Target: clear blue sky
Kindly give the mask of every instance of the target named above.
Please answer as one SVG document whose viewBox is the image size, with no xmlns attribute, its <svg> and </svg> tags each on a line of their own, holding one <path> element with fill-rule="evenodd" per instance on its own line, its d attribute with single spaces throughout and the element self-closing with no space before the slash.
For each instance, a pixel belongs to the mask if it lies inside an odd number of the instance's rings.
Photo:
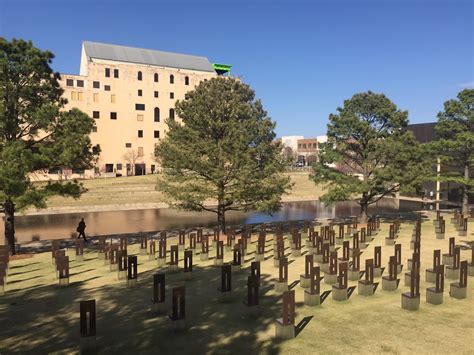
<svg viewBox="0 0 474 355">
<path fill-rule="evenodd" d="M 57 71 L 78 74 L 81 42 L 87 40 L 118 44 L 207 56 L 211 62 L 228 63 L 233 65 L 233 72 L 253 87 L 270 115 L 277 123 L 277 135 L 303 135 L 308 137 L 325 133 L 328 115 L 355 93 L 368 90 L 384 93 L 401 108 L 409 111 L 410 122 L 415 123 L 434 121 L 445 100 L 453 97 L 464 87 L 474 85 L 474 20 L 473 1 L 464 0 L 426 1 L 421 0 L 283 1 L 276 0 L 206 1 L 131 1 L 47 1 L 0 0 L 0 36 L 31 39 L 37 47 L 51 50 L 56 56 L 53 66 Z"/>
</svg>

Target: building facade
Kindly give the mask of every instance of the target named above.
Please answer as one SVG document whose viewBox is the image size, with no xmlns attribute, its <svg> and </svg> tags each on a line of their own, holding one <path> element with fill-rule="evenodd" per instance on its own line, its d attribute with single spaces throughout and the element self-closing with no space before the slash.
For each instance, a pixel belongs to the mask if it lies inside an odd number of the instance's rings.
<svg viewBox="0 0 474 355">
<path fill-rule="evenodd" d="M 68 101 L 66 109 L 77 108 L 94 118 L 96 125 L 91 135 L 92 145 L 100 145 L 101 153 L 94 170 L 83 172 L 84 177 L 101 176 L 142 175 L 156 172 L 158 167 L 154 154 L 155 145 L 167 134 L 166 119 L 180 120 L 174 109 L 177 100 L 183 100 L 187 92 L 193 89 L 203 80 L 230 73 L 230 66 L 219 64 L 211 64 L 206 57 L 202 57 L 91 42 L 83 42 L 79 75 L 61 74 L 61 85 L 64 90 L 64 96 Z"/>
</svg>

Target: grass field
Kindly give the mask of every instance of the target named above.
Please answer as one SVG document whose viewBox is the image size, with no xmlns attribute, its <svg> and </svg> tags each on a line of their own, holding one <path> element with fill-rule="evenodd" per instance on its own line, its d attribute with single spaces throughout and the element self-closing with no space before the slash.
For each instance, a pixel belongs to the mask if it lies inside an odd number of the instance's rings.
<svg viewBox="0 0 474 355">
<path fill-rule="evenodd" d="M 474 347 L 474 277 L 468 278 L 468 299 L 459 300 L 448 297 L 449 283 L 455 281 L 446 279 L 443 305 L 435 306 L 425 303 L 426 288 L 433 285 L 425 282 L 425 269 L 431 267 L 434 248 L 447 253 L 448 240 L 436 240 L 432 221 L 425 220 L 422 226 L 420 302 L 420 310 L 412 312 L 401 309 L 401 293 L 408 290 L 404 285 L 403 275 L 407 266 L 407 259 L 411 257 L 410 242 L 413 224 L 408 222 L 403 223 L 398 242 L 402 244 L 402 261 L 404 265 L 399 288 L 396 292 L 383 291 L 380 284 L 374 297 L 357 296 L 357 288 L 347 302 L 335 302 L 330 295 L 320 307 L 308 307 L 303 304 L 304 291 L 298 284 L 294 288 L 296 295 L 296 325 L 304 320 L 308 323 L 293 340 L 282 342 L 274 340 L 274 320 L 281 314 L 281 295 L 274 292 L 273 285 L 278 276 L 278 269 L 274 267 L 271 235 L 267 237 L 266 260 L 261 265 L 261 315 L 257 320 L 247 316 L 246 307 L 242 302 L 246 295 L 246 281 L 256 244 L 250 244 L 243 270 L 232 275 L 234 298 L 228 303 L 217 302 L 217 288 L 220 283 L 220 269 L 213 266 L 213 260 L 201 261 L 197 255 L 194 259 L 194 279 L 186 282 L 182 273 L 172 273 L 166 267 L 160 270 L 166 273 L 166 302 L 170 310 L 171 287 L 186 285 L 187 331 L 176 333 L 172 331 L 166 315 L 155 315 L 150 312 L 152 292 L 152 275 L 160 269 L 145 256 L 139 256 L 139 280 L 137 288 L 127 289 L 98 257 L 94 250 L 88 250 L 83 263 L 74 262 L 73 250 L 69 250 L 71 279 L 68 287 L 58 288 L 50 253 L 35 254 L 31 258 L 11 261 L 6 296 L 0 296 L 0 353 L 20 352 L 25 353 L 77 353 L 79 349 L 79 300 L 97 299 L 97 343 L 102 353 L 127 353 L 133 350 L 140 353 L 179 354 L 223 354 L 236 353 L 257 354 L 292 353 L 296 354 L 393 353 L 439 354 L 443 353 L 472 354 Z M 385 246 L 384 239 L 388 233 L 388 223 L 382 223 L 382 229 L 361 256 L 361 268 L 365 263 L 365 259 L 373 257 L 374 246 L 382 245 L 382 266 L 387 266 L 389 256 L 393 254 L 393 246 Z M 289 267 L 289 284 L 300 279 L 299 275 L 304 272 L 304 256 L 293 258 L 288 247 Z M 474 230 L 471 223 L 468 237 L 456 238 L 457 245 L 474 239 Z M 471 251 L 464 247 L 461 252 L 461 260 L 469 259 Z M 446 236 L 455 235 L 453 225 L 447 224 Z M 138 245 L 133 244 L 129 246 L 129 254 L 138 253 Z M 321 283 L 321 292 L 332 289 L 330 285 Z M 233 256 L 227 251 L 225 261 L 229 262 Z M 349 280 L 349 286 L 356 286 L 357 282 Z M 180 268 L 184 255 L 180 252 Z M 210 255 L 214 256 L 216 251 L 211 248 Z M 374 281 L 382 283 L 379 277 Z"/>
<path fill-rule="evenodd" d="M 55 196 L 48 201 L 48 208 L 42 212 L 60 211 L 62 210 L 66 211 L 104 209 L 111 208 L 116 209 L 121 208 L 160 207 L 164 207 L 164 199 L 162 194 L 155 189 L 157 179 L 157 175 L 124 177 L 103 179 L 84 180 L 83 184 L 89 190 L 78 199 L 67 198 Z M 322 189 L 309 180 L 307 172 L 289 172 L 288 174 L 294 184 L 293 190 L 283 197 L 284 201 L 303 200 L 316 200 L 322 193 Z M 30 208 L 30 212 L 35 210 Z"/>
</svg>

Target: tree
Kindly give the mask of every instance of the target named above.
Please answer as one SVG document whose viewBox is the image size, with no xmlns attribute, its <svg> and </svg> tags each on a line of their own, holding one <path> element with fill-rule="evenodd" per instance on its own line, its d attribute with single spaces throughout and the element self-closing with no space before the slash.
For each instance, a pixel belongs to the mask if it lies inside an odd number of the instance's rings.
<svg viewBox="0 0 474 355">
<path fill-rule="evenodd" d="M 288 177 L 283 175 L 285 164 L 281 154 L 281 144 L 273 142 L 275 137 L 274 124 L 263 109 L 261 102 L 255 99 L 254 91 L 247 85 L 236 79 L 218 77 L 201 83 L 192 91 L 187 93 L 185 100 L 176 102 L 176 112 L 183 122 L 167 119 L 169 130 L 167 135 L 156 147 L 156 155 L 162 166 L 162 173 L 158 180 L 157 189 L 162 191 L 172 206 L 187 210 L 209 211 L 217 214 L 218 226 L 225 231 L 225 212 L 232 210 L 244 210 L 275 211 L 279 209 L 281 196 L 291 185 Z M 218 204 L 214 207 L 208 205 L 210 201 Z"/>
<path fill-rule="evenodd" d="M 10 42 L 0 37 L 0 198 L 3 202 L 1 210 L 5 216 L 5 237 L 10 246 L 11 254 L 15 254 L 14 215 L 16 211 L 31 205 L 41 208 L 46 206 L 47 198 L 53 195 L 79 197 L 84 190 L 83 186 L 76 181 L 60 181 L 35 184 L 29 179 L 32 173 L 39 170 L 88 169 L 98 151 L 91 146 L 89 135 L 94 125 L 94 121 L 84 113 L 76 109 L 68 111 L 61 110 L 66 102 L 61 96 L 63 92 L 58 81 L 61 77 L 49 67 L 54 55 L 48 51 L 42 51 L 34 47 L 32 42 L 14 39 Z"/>
<path fill-rule="evenodd" d="M 432 145 L 434 152 L 439 156 L 443 169 L 439 176 L 435 179 L 443 182 L 452 182 L 458 184 L 462 193 L 462 210 L 463 214 L 468 214 L 469 196 L 474 190 L 474 179 L 470 178 L 474 175 L 474 89 L 466 89 L 458 93 L 457 98 L 448 101 L 444 103 L 444 111 L 438 113 L 438 121 L 435 127 L 437 136 L 437 140 Z"/>
<path fill-rule="evenodd" d="M 337 108 L 338 114 L 331 114 L 329 118 L 327 143 L 321 144 L 320 158 L 318 162 L 313 165 L 313 171 L 310 177 L 315 183 L 327 184 L 328 190 L 320 199 L 328 203 L 347 200 L 355 198 L 360 206 L 360 219 L 363 223 L 367 221 L 367 214 L 368 206 L 387 196 L 392 196 L 401 191 L 412 191 L 418 188 L 428 167 L 425 150 L 417 143 L 412 133 L 406 130 L 408 122 L 408 112 L 399 110 L 384 94 L 369 92 L 355 94 L 351 99 L 343 101 L 345 106 Z"/>
<path fill-rule="evenodd" d="M 124 153 L 123 158 L 130 167 L 130 169 L 127 169 L 127 174 L 128 176 L 130 171 L 130 175 L 134 175 L 135 169 L 135 165 L 139 157 L 138 150 L 135 150 L 131 148 L 127 149 L 126 153 Z"/>
</svg>

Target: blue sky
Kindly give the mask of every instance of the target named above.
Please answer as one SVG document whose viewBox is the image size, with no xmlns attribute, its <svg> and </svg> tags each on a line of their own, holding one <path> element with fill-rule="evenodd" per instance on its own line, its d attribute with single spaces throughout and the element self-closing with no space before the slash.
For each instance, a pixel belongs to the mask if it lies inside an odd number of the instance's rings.
<svg viewBox="0 0 474 355">
<path fill-rule="evenodd" d="M 277 134 L 313 136 L 325 133 L 328 115 L 355 93 L 370 90 L 384 93 L 401 108 L 409 111 L 410 123 L 432 122 L 446 100 L 453 97 L 465 86 L 474 87 L 474 2 L 458 0 L 355 0 L 311 1 L 295 0 L 193 1 L 189 0 L 163 1 L 89 1 L 45 1 L 0 0 L 0 36 L 31 39 L 37 47 L 51 50 L 56 56 L 53 66 L 56 71 L 78 74 L 81 42 L 87 40 L 118 44 L 207 56 L 211 62 L 229 63 L 233 65 L 233 72 L 254 88 L 269 114 L 277 123 Z"/>
</svg>

